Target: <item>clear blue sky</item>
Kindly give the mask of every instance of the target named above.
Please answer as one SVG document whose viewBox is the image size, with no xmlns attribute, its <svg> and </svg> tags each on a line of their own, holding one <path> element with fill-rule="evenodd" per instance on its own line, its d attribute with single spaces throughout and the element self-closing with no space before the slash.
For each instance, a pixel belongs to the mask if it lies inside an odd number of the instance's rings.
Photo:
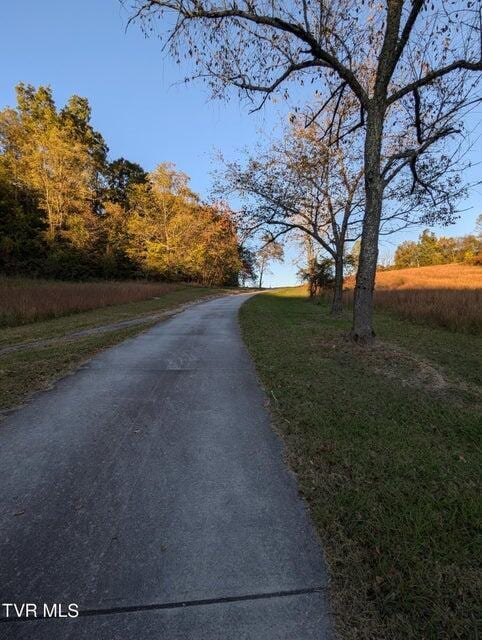
<svg viewBox="0 0 482 640">
<path fill-rule="evenodd" d="M 102 132 L 110 148 L 111 158 L 123 156 L 151 170 L 160 161 L 172 161 L 192 178 L 192 188 L 207 198 L 210 191 L 214 152 L 221 151 L 227 158 L 234 158 L 240 148 L 254 146 L 263 131 L 271 131 L 278 126 L 283 110 L 270 106 L 253 115 L 248 115 L 249 108 L 235 97 L 229 102 L 210 101 L 207 88 L 201 83 L 183 84 L 184 71 L 161 51 L 159 39 L 145 39 L 136 26 L 132 26 L 125 32 L 127 15 L 117 0 L 23 0 L 4 4 L 1 10 L 0 33 L 0 55 L 3 62 L 0 84 L 0 108 L 14 104 L 14 86 L 19 82 L 51 85 L 57 104 L 61 105 L 74 93 L 88 98 L 92 107 L 94 126 Z M 482 212 L 481 188 L 471 193 L 467 206 L 471 207 L 460 222 L 444 232 L 453 235 L 472 232 L 476 216 Z M 267 278 L 266 284 L 276 286 L 295 283 L 294 251 L 289 249 L 284 264 L 274 266 L 272 275 Z M 393 237 L 381 249 L 382 256 L 402 239 L 417 235 L 418 231 L 412 231 L 400 237 Z M 482 147 L 479 141 L 473 152 L 474 160 L 482 157 Z"/>
</svg>

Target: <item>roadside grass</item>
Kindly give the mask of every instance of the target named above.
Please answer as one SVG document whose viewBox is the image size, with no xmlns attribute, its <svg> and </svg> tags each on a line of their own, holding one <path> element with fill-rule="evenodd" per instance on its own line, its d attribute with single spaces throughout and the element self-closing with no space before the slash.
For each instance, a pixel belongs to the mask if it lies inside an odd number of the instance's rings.
<svg viewBox="0 0 482 640">
<path fill-rule="evenodd" d="M 27 349 L 0 354 L 0 412 L 18 405 L 35 392 L 47 387 L 59 378 L 65 375 L 98 352 L 145 330 L 158 321 L 149 319 L 141 325 L 116 329 L 109 332 L 74 338 L 68 338 L 68 334 L 73 331 L 98 327 L 107 324 L 173 310 L 181 305 L 228 292 L 223 290 L 197 287 L 187 287 L 167 293 L 156 299 L 152 299 L 99 309 L 17 327 L 0 328 L 0 348 L 32 342 Z M 34 340 L 53 339 L 57 339 L 50 345 L 35 345 Z"/>
<path fill-rule="evenodd" d="M 159 296 L 144 300 L 109 306 L 24 325 L 0 328 L 0 348 L 15 344 L 56 337 L 61 337 L 68 333 L 102 325 L 113 323 L 162 312 L 176 306 L 195 301 L 208 296 L 229 292 L 229 290 L 185 286 Z"/>
<path fill-rule="evenodd" d="M 477 337 L 412 324 L 381 312 L 377 314 L 378 347 L 369 353 L 345 340 L 350 315 L 332 320 L 326 304 L 310 304 L 301 288 L 264 293 L 247 301 L 241 308 L 240 320 L 244 336 L 269 397 L 279 431 L 285 442 L 287 459 L 298 478 L 300 490 L 307 500 L 325 552 L 331 578 L 331 601 L 340 640 L 429 640 L 478 638 L 477 621 L 480 581 L 477 563 L 480 555 L 480 427 L 481 423 L 480 368 L 482 345 Z"/>
<path fill-rule="evenodd" d="M 2 355 L 0 367 L 0 412 L 10 409 L 22 403 L 36 392 L 46 388 L 100 351 L 139 333 L 156 323 L 152 322 L 144 325 L 116 331 L 106 334 L 91 336 L 67 343 L 60 343 L 46 347 L 34 348 L 24 351 L 10 353 Z"/>
</svg>

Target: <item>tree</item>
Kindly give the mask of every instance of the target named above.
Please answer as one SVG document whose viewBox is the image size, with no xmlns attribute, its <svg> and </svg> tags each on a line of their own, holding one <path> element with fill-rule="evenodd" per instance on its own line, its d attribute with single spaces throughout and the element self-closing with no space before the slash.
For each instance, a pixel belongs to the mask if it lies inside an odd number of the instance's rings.
<svg viewBox="0 0 482 640">
<path fill-rule="evenodd" d="M 127 218 L 128 239 L 126 253 L 141 271 L 152 276 L 173 280 L 189 280 L 212 286 L 237 284 L 240 262 L 236 230 L 232 213 L 223 205 L 204 205 L 190 188 L 188 177 L 175 169 L 174 165 L 163 163 L 148 175 L 147 182 L 133 185 L 130 195 L 130 208 Z"/>
<path fill-rule="evenodd" d="M 394 262 L 395 268 L 400 269 L 414 267 L 419 267 L 420 265 L 418 249 L 418 245 L 416 242 L 407 240 L 401 243 L 396 249 L 394 257 Z"/>
<path fill-rule="evenodd" d="M 244 199 L 245 205 L 241 212 L 239 224 L 248 231 L 261 229 L 274 240 L 288 233 L 301 233 L 310 239 L 329 256 L 335 271 L 331 312 L 337 314 L 341 313 L 345 254 L 346 243 L 359 238 L 363 203 L 363 167 L 358 146 L 341 144 L 336 148 L 330 145 L 320 136 L 315 128 L 306 129 L 294 120 L 281 141 L 275 144 L 267 151 L 258 150 L 243 166 L 237 162 L 227 163 L 220 188 L 225 192 L 234 191 Z M 308 264 L 318 264 L 313 257 L 308 259 Z"/>
<path fill-rule="evenodd" d="M 313 299 L 324 290 L 331 289 L 335 286 L 335 281 L 333 265 L 333 261 L 328 258 L 316 259 L 318 258 L 314 258 L 309 261 L 306 269 L 299 270 L 300 279 L 308 284 L 310 298 Z"/>
<path fill-rule="evenodd" d="M 17 88 L 17 110 L 7 109 L 0 113 L 0 143 L 6 168 L 16 182 L 37 195 L 39 207 L 44 211 L 47 223 L 46 238 L 51 243 L 64 239 L 76 248 L 86 247 L 92 238 L 96 221 L 93 208 L 93 187 L 98 166 L 96 152 L 84 137 L 94 136 L 96 149 L 99 142 L 88 124 L 74 107 L 79 107 L 81 99 L 72 99 L 63 111 L 57 112 L 50 88 L 43 87 L 35 88 L 29 85 L 19 84 Z M 90 116 L 89 110 L 84 115 L 87 120 Z"/>
<path fill-rule="evenodd" d="M 259 288 L 262 288 L 263 277 L 271 262 L 280 262 L 283 260 L 284 252 L 282 245 L 274 240 L 269 236 L 263 236 L 262 239 L 263 244 L 257 253 L 257 260 L 259 268 L 259 277 L 258 284 Z"/>
<path fill-rule="evenodd" d="M 193 207 L 198 201 L 196 195 L 189 189 L 187 176 L 175 170 L 173 165 L 164 162 L 151 172 L 146 183 L 139 183 L 132 186 L 130 202 L 132 211 L 128 223 L 129 244 L 128 255 L 149 273 L 159 274 L 166 278 L 180 279 L 182 270 L 180 266 L 180 252 L 183 252 L 183 228 L 179 225 L 181 217 L 189 215 Z"/>
<path fill-rule="evenodd" d="M 245 287 L 248 280 L 254 282 L 257 277 L 256 271 L 257 265 L 256 255 L 254 251 L 239 243 L 238 248 L 240 264 L 239 278 L 241 287 Z"/>
<path fill-rule="evenodd" d="M 331 260 L 334 267 L 334 281 L 331 314 L 338 315 L 342 310 L 344 273 L 348 270 L 356 269 L 359 263 L 361 230 L 365 202 L 363 184 L 363 146 L 360 134 L 356 133 L 335 145 L 330 144 L 324 133 L 331 121 L 339 129 L 354 107 L 347 99 L 338 108 L 336 119 L 306 128 L 301 124 L 308 115 L 293 118 L 282 139 L 266 151 L 259 148 L 245 163 L 235 162 L 227 163 L 218 189 L 223 193 L 235 192 L 245 202 L 239 217 L 239 226 L 248 232 L 261 229 L 275 239 L 285 234 L 303 233 Z M 435 171 L 439 173 L 438 177 L 431 175 L 432 185 L 444 191 L 444 197 L 439 203 L 418 190 L 414 193 L 403 178 L 395 179 L 385 193 L 385 204 L 381 222 L 380 234 L 389 235 L 413 225 L 436 221 L 443 223 L 450 219 L 452 201 L 458 197 L 460 190 L 458 181 L 432 165 L 419 169 L 424 178 Z M 356 257 L 347 253 L 348 243 L 355 243 Z M 314 260 L 309 259 L 308 264 L 316 265 Z"/>
<path fill-rule="evenodd" d="M 90 125 L 91 115 L 91 109 L 87 99 L 73 94 L 59 113 L 59 124 L 66 133 L 68 137 L 83 146 L 87 151 L 91 162 L 92 174 L 90 187 L 91 195 L 91 208 L 96 213 L 102 213 L 102 202 L 104 198 L 104 178 L 108 164 L 107 160 L 108 148 L 102 135 Z"/>
<path fill-rule="evenodd" d="M 44 214 L 37 205 L 35 195 L 23 186 L 12 182 L 3 156 L 0 155 L 0 268 L 2 272 L 11 274 L 22 273 L 37 275 L 40 271 L 42 262 L 45 258 L 46 247 L 41 238 L 46 227 Z"/>
<path fill-rule="evenodd" d="M 131 162 L 122 157 L 108 163 L 105 172 L 106 188 L 105 195 L 108 200 L 114 203 L 121 205 L 124 209 L 128 209 L 129 199 L 129 194 L 132 187 L 137 184 L 145 184 L 147 181 L 147 173 L 139 164 Z"/>
<path fill-rule="evenodd" d="M 298 269 L 298 275 L 301 281 L 307 282 L 310 299 L 314 299 L 316 295 L 317 291 L 315 284 L 315 265 L 317 261 L 317 252 L 314 245 L 314 240 L 312 236 L 303 232 L 300 232 L 298 237 L 299 243 L 301 246 L 304 262 L 302 262 L 302 266 Z"/>
<path fill-rule="evenodd" d="M 433 187 L 420 176 L 418 168 L 426 153 L 434 155 L 446 139 L 460 133 L 463 117 L 480 99 L 475 92 L 482 68 L 480 37 L 480 13 L 476 3 L 444 0 L 434 3 L 423 0 L 368 0 L 366 4 L 350 0 L 294 0 L 290 3 L 261 0 L 239 3 L 235 0 L 135 0 L 132 19 L 141 19 L 146 30 L 151 30 L 154 19 L 164 19 L 169 31 L 169 43 L 176 58 L 183 54 L 196 60 L 197 75 L 206 78 L 215 95 L 222 95 L 227 87 L 234 87 L 251 99 L 258 91 L 263 97 L 258 108 L 275 92 L 287 93 L 290 81 L 317 82 L 318 91 L 325 96 L 322 107 L 349 92 L 359 103 L 359 120 L 340 130 L 330 127 L 330 138 L 333 143 L 359 129 L 364 131 L 364 172 L 365 208 L 359 266 L 356 280 L 352 337 L 361 343 L 370 343 L 374 335 L 372 326 L 373 296 L 384 190 L 403 170 L 411 171 L 412 189 L 430 194 Z M 336 79 L 335 90 L 329 86 Z"/>
<path fill-rule="evenodd" d="M 344 260 L 348 274 L 351 275 L 356 274 L 358 267 L 359 262 L 360 250 L 361 243 L 359 237 L 353 244 L 350 249 L 345 256 Z"/>
<path fill-rule="evenodd" d="M 432 265 L 456 263 L 477 264 L 482 250 L 482 239 L 474 235 L 468 235 L 457 238 L 437 237 L 426 228 L 419 237 L 418 242 L 410 241 L 405 241 L 397 247 L 394 258 L 395 268 L 419 267 Z"/>
<path fill-rule="evenodd" d="M 418 250 L 419 262 L 420 266 L 427 266 L 435 264 L 441 264 L 443 261 L 443 256 L 439 249 L 437 238 L 434 233 L 428 230 L 424 230 L 419 239 Z"/>
<path fill-rule="evenodd" d="M 199 282 L 208 285 L 237 285 L 241 262 L 237 230 L 232 212 L 223 203 L 203 204 L 189 186 L 189 178 L 169 163 L 161 164 L 149 175 L 137 164 L 123 158 L 108 162 L 108 149 L 101 134 L 92 128 L 89 102 L 84 98 L 73 95 L 62 109 L 56 107 L 50 87 L 17 86 L 17 107 L 0 111 L 0 268 L 7 273 L 24 273 L 73 279 L 87 279 L 93 277 L 150 277 Z"/>
<path fill-rule="evenodd" d="M 475 231 L 476 235 L 481 236 L 482 236 L 482 214 L 479 214 L 476 221 L 476 227 Z"/>
</svg>

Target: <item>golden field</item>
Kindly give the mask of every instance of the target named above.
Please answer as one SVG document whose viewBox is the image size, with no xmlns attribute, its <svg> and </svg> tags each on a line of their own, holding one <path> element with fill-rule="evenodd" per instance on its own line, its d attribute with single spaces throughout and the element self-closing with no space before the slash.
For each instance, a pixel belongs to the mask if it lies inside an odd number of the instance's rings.
<svg viewBox="0 0 482 640">
<path fill-rule="evenodd" d="M 448 264 L 386 271 L 378 271 L 376 283 L 377 290 L 388 289 L 459 289 L 463 290 L 470 289 L 482 289 L 482 267 L 460 264 Z"/>
<path fill-rule="evenodd" d="M 482 328 L 482 267 L 459 264 L 441 265 L 377 272 L 375 302 L 377 308 L 393 311 L 401 317 L 417 322 L 433 324 L 457 331 L 479 332 Z M 351 298 L 354 279 L 349 277 L 344 285 L 348 288 L 347 296 Z"/>
<path fill-rule="evenodd" d="M 71 282 L 2 277 L 0 281 L 0 326 L 10 326 L 24 324 L 46 319 L 108 306 L 140 301 L 159 296 L 178 289 L 180 285 L 158 282 L 135 281 Z"/>
</svg>

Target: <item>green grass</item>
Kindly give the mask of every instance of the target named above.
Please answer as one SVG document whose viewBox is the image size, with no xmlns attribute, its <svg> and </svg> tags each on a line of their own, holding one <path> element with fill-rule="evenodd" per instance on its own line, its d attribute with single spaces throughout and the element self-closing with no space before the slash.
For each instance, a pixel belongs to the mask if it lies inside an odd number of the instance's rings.
<svg viewBox="0 0 482 640">
<path fill-rule="evenodd" d="M 187 287 L 166 294 L 158 298 L 109 307 L 38 322 L 28 325 L 0 329 L 0 348 L 45 339 L 59 338 L 51 344 L 42 346 L 33 344 L 27 349 L 6 353 L 0 355 L 0 411 L 12 408 L 25 400 L 33 393 L 47 387 L 101 350 L 109 347 L 152 326 L 156 321 L 149 321 L 144 324 L 74 339 L 63 339 L 69 332 L 97 327 L 102 325 L 163 312 L 206 297 L 222 293 L 224 290 L 193 287 Z"/>
<path fill-rule="evenodd" d="M 43 348 L 32 348 L 24 351 L 14 352 L 2 355 L 0 367 L 0 411 L 12 408 L 26 400 L 35 392 L 46 388 L 65 375 L 98 352 L 145 330 L 154 323 L 120 330 L 106 334 L 91 336 L 67 343 L 63 342 Z"/>
<path fill-rule="evenodd" d="M 481 341 L 477 338 L 400 321 L 389 315 L 377 314 L 376 328 L 381 342 L 371 353 L 353 345 L 344 338 L 350 317 L 335 320 L 329 317 L 327 307 L 309 303 L 300 288 L 259 295 L 247 301 L 241 309 L 241 326 L 261 380 L 267 390 L 287 452 L 288 461 L 298 477 L 301 492 L 307 500 L 322 541 L 331 577 L 331 598 L 340 639 L 389 640 L 478 638 L 475 622 L 478 599 L 480 542 L 480 391 L 475 385 L 480 374 Z"/>
</svg>

